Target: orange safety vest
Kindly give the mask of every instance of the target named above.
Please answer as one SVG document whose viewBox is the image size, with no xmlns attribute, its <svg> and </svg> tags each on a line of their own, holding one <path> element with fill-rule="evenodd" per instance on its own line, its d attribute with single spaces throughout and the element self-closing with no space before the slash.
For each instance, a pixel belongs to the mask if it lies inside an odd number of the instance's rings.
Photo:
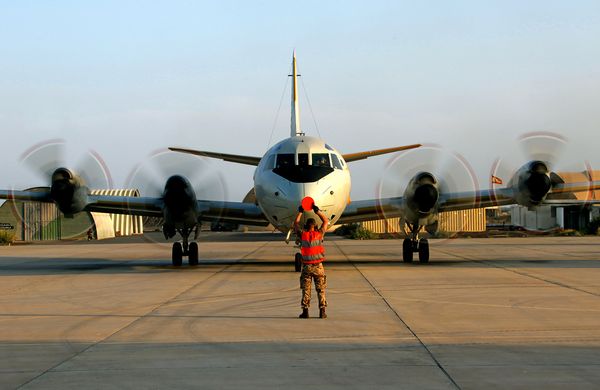
<svg viewBox="0 0 600 390">
<path fill-rule="evenodd" d="M 322 262 L 325 260 L 324 255 L 324 249 L 322 243 L 323 238 L 323 234 L 319 231 L 303 231 L 301 235 L 301 250 L 302 260 L 303 264 L 317 264 Z"/>
</svg>

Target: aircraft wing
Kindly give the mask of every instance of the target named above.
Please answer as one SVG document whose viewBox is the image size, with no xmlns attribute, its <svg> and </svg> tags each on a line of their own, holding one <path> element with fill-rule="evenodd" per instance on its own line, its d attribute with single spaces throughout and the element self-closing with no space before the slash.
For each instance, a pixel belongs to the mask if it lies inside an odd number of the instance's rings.
<svg viewBox="0 0 600 390">
<path fill-rule="evenodd" d="M 175 152 L 184 153 L 207 157 L 219 159 L 226 161 L 244 164 L 248 165 L 257 166 L 262 158 L 259 157 L 249 156 L 229 154 L 189 149 L 172 147 L 169 147 L 168 149 Z"/>
<path fill-rule="evenodd" d="M 226 161 L 256 166 L 260 163 L 261 157 L 229 154 L 215 152 L 203 151 L 185 148 L 169 147 L 168 149 L 175 152 L 184 153 L 207 157 L 219 159 Z M 351 162 L 364 159 L 371 157 L 420 147 L 422 144 L 411 144 L 413 145 L 408 145 L 390 148 L 381 149 L 345 154 L 342 156 L 346 162 Z"/>
<path fill-rule="evenodd" d="M 403 199 L 401 196 L 396 198 L 392 198 L 369 200 L 352 201 L 346 208 L 337 223 L 342 224 L 373 220 L 385 218 L 399 217 L 402 216 Z"/>
<path fill-rule="evenodd" d="M 503 188 L 499 189 L 492 189 L 472 192 L 441 194 L 438 211 L 466 210 L 465 209 L 488 207 L 516 204 L 516 195 L 512 188 Z M 582 200 L 577 198 L 574 193 L 587 192 L 592 193 L 600 189 L 600 181 L 594 181 L 590 182 L 566 183 L 553 184 L 552 188 L 542 203 L 542 205 L 566 206 L 571 205 L 600 204 L 600 199 L 593 199 L 592 195 L 588 199 Z"/>
<path fill-rule="evenodd" d="M 440 194 L 438 205 L 438 212 L 461 210 L 517 204 L 516 195 L 512 188 L 500 188 L 475 191 Z M 354 201 L 349 204 L 338 221 L 341 224 L 358 222 L 386 218 L 401 217 L 403 213 L 404 201 L 403 197 Z M 560 206 L 600 204 L 600 199 L 592 199 L 580 200 L 575 197 L 575 192 L 588 192 L 600 190 L 600 181 L 555 184 L 542 204 Z"/>
<path fill-rule="evenodd" d="M 20 201 L 27 201 L 48 202 L 52 202 L 52 199 L 50 197 L 50 188 L 40 188 L 40 191 L 22 191 L 4 190 L 0 190 L 0 199 Z"/>
<path fill-rule="evenodd" d="M 135 215 L 157 217 L 162 217 L 163 200 L 159 198 L 147 197 L 109 196 L 111 195 L 89 195 L 88 202 L 83 211 Z"/>
<path fill-rule="evenodd" d="M 359 152 L 355 153 L 343 154 L 343 157 L 346 162 L 351 162 L 364 159 L 375 156 L 406 150 L 417 148 L 423 145 L 419 144 L 411 144 L 413 145 L 408 145 L 390 148 Z"/>
<path fill-rule="evenodd" d="M 88 195 L 87 204 L 82 211 L 158 217 L 163 217 L 163 199 L 153 197 L 136 197 L 101 195 Z M 201 220 L 208 221 L 217 221 L 264 226 L 268 225 L 268 221 L 259 207 L 252 203 L 232 202 L 205 200 L 197 200 L 197 210 Z M 50 195 L 50 188 L 37 191 L 22 191 L 0 190 L 0 199 L 23 201 L 32 201 L 50 203 L 54 202 Z"/>
<path fill-rule="evenodd" d="M 511 189 L 501 189 L 499 190 L 488 190 L 472 192 L 454 193 L 441 195 L 438 205 L 438 211 L 444 211 L 461 210 L 502 205 L 507 205 L 516 203 Z M 349 204 L 337 223 L 351 223 L 386 218 L 401 217 L 403 214 L 404 201 L 403 197 L 395 197 L 393 198 L 388 198 L 369 200 L 354 201 Z"/>
<path fill-rule="evenodd" d="M 196 208 L 201 221 L 216 221 L 243 224 L 264 226 L 268 225 L 268 221 L 259 207 L 251 203 L 217 201 L 209 200 L 198 200 Z M 89 203 L 84 210 L 87 211 L 162 217 L 163 200 L 161 198 L 133 197 L 91 195 Z"/>
</svg>

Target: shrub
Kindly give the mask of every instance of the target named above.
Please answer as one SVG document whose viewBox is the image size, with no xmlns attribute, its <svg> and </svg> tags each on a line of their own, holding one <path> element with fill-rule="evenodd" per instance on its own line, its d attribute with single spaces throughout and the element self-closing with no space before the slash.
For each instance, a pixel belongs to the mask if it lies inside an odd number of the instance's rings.
<svg viewBox="0 0 600 390">
<path fill-rule="evenodd" d="M 16 238 L 14 233 L 6 230 L 0 230 L 0 245 L 10 245 L 15 242 L 15 238 Z"/>
<path fill-rule="evenodd" d="M 598 235 L 600 234 L 599 227 L 600 229 L 600 217 L 597 217 L 588 223 L 585 229 L 585 233 L 587 234 L 591 234 Z"/>
<path fill-rule="evenodd" d="M 350 234 L 349 238 L 353 239 L 364 240 L 372 239 L 376 238 L 376 234 L 369 230 L 361 226 L 360 226 Z"/>
<path fill-rule="evenodd" d="M 573 229 L 572 229 L 566 229 L 557 233 L 557 236 L 574 236 L 578 237 L 583 235 L 578 231 Z"/>
<path fill-rule="evenodd" d="M 333 232 L 337 235 L 339 235 L 353 239 L 373 239 L 377 237 L 376 234 L 356 223 L 351 223 L 353 224 L 342 225 Z"/>
</svg>

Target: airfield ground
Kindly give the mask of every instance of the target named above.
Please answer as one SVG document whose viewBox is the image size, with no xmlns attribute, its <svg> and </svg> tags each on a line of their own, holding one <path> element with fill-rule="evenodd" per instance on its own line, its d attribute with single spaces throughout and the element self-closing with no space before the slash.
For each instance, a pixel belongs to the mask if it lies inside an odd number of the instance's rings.
<svg viewBox="0 0 600 390">
<path fill-rule="evenodd" d="M 339 388 L 436 388 L 484 389 L 495 388 L 600 388 L 600 237 L 559 237 L 432 240 L 430 265 L 401 263 L 401 240 L 353 241 L 331 236 L 326 241 L 328 282 L 329 319 L 299 319 L 299 274 L 292 272 L 293 247 L 284 245 L 281 235 L 266 233 L 203 233 L 200 242 L 201 266 L 174 268 L 170 265 L 170 246 L 154 235 L 97 242 L 77 242 L 0 247 L 0 388 L 38 389 L 151 388 L 289 389 L 310 386 L 320 389 Z M 317 315 L 318 308 L 313 305 L 310 315 Z"/>
</svg>

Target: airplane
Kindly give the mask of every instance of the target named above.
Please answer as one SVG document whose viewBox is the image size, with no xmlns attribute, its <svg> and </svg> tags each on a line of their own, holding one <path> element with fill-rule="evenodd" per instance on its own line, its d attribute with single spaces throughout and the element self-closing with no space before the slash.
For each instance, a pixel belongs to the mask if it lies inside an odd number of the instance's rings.
<svg viewBox="0 0 600 390">
<path fill-rule="evenodd" d="M 531 208 L 548 203 L 572 204 L 561 195 L 600 189 L 600 181 L 577 183 L 561 183 L 552 180 L 547 162 L 536 160 L 528 161 L 510 179 L 506 188 L 455 192 L 444 191 L 440 179 L 430 172 L 420 171 L 412 177 L 403 192 L 389 198 L 350 201 L 351 178 L 349 164 L 371 157 L 419 148 L 422 144 L 416 144 L 343 154 L 320 138 L 308 136 L 301 130 L 297 80 L 298 76 L 295 51 L 292 61 L 291 123 L 289 137 L 275 144 L 261 157 L 222 153 L 175 147 L 168 148 L 174 152 L 192 154 L 256 167 L 254 174 L 255 203 L 249 203 L 198 199 L 191 183 L 182 175 L 173 175 L 167 179 L 161 197 L 138 197 L 93 195 L 82 178 L 76 172 L 61 166 L 52 172 L 49 190 L 39 192 L 28 191 L 0 190 L 0 198 L 21 201 L 54 202 L 62 213 L 68 216 L 84 211 L 163 217 L 163 234 L 167 240 L 179 234 L 182 239 L 173 243 L 171 257 L 173 266 L 181 266 L 186 255 L 190 266 L 199 265 L 198 235 L 202 221 L 264 226 L 271 224 L 290 238 L 292 224 L 302 200 L 312 198 L 330 221 L 330 225 L 352 223 L 383 218 L 400 217 L 402 227 L 409 230 L 403 241 L 403 262 L 413 262 L 413 254 L 418 253 L 420 263 L 427 263 L 430 257 L 428 240 L 419 236 L 422 229 L 432 234 L 437 230 L 439 212 L 515 204 Z M 294 259 L 296 272 L 302 267 L 297 253 Z M 315 218 L 313 211 L 306 211 L 302 219 Z"/>
</svg>

